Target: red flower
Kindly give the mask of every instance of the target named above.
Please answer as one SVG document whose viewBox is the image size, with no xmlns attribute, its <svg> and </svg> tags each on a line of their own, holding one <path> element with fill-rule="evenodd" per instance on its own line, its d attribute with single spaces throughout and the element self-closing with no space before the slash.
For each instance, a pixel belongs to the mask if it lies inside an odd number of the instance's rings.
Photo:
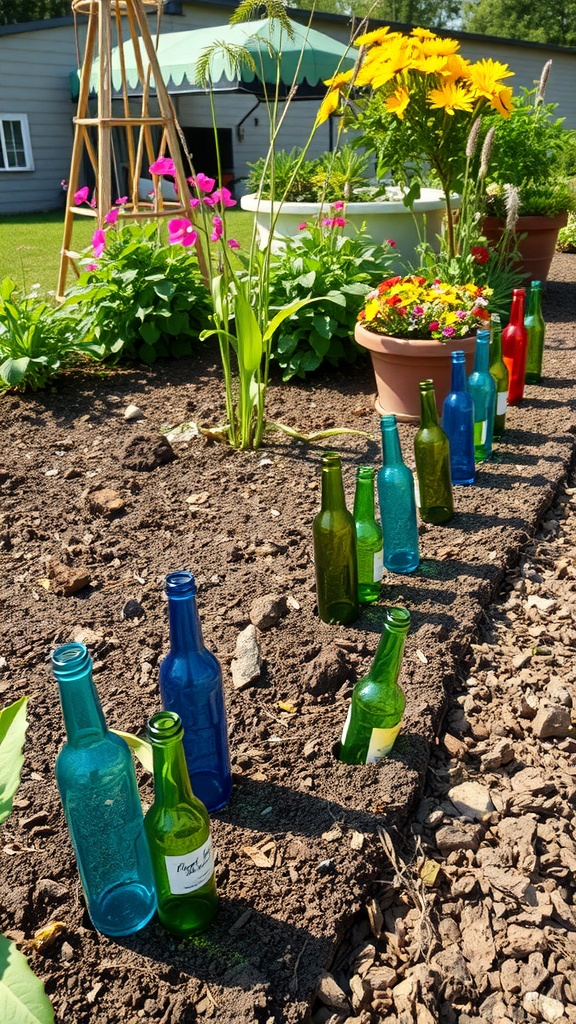
<svg viewBox="0 0 576 1024">
<path fill-rule="evenodd" d="M 488 262 L 490 256 L 489 252 L 487 248 L 483 246 L 475 246 L 471 248 L 471 253 L 476 263 L 480 264 L 484 264 Z"/>
</svg>

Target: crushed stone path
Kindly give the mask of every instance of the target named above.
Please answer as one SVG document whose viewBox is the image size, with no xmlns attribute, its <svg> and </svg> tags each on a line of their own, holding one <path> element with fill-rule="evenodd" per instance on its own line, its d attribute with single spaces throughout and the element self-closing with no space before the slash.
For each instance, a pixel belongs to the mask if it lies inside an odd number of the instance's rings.
<svg viewBox="0 0 576 1024">
<path fill-rule="evenodd" d="M 576 847 L 574 827 L 576 796 L 576 603 L 576 489 L 574 477 L 562 488 L 518 565 L 507 573 L 497 602 L 489 607 L 479 642 L 472 645 L 472 657 L 444 721 L 445 730 L 432 756 L 425 792 L 404 834 L 379 831 L 389 869 L 321 981 L 312 1024 L 526 1024 L 576 1022 Z"/>
</svg>

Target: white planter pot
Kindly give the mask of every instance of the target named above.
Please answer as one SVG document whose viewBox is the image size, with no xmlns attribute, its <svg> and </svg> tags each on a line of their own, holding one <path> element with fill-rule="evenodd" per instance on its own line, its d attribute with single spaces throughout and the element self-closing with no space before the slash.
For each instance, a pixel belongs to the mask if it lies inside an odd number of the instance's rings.
<svg viewBox="0 0 576 1024">
<path fill-rule="evenodd" d="M 363 227 L 375 243 L 381 243 L 389 239 L 394 240 L 400 258 L 412 264 L 415 260 L 415 247 L 425 239 L 437 252 L 439 247 L 438 236 L 442 234 L 445 205 L 442 191 L 438 189 L 422 189 L 421 198 L 415 201 L 412 212 L 403 204 L 400 189 L 390 189 L 394 196 L 388 200 L 356 202 L 347 202 L 344 213 L 347 223 L 344 233 L 351 236 Z M 282 239 L 288 236 L 296 236 L 303 221 L 312 221 L 320 215 L 334 216 L 331 205 L 314 202 L 289 202 L 279 203 L 257 198 L 256 194 L 247 194 L 240 199 L 242 209 L 255 213 L 260 247 L 265 247 L 269 238 L 271 218 L 276 216 L 272 249 L 277 252 L 282 246 Z M 455 209 L 460 203 L 455 197 L 452 202 Z M 392 267 L 393 271 L 401 268 L 399 264 Z"/>
</svg>

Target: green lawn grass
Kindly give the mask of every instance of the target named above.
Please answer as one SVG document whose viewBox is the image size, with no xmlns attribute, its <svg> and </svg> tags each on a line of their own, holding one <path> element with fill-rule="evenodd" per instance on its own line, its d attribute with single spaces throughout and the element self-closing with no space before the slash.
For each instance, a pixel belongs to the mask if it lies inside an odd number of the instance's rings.
<svg viewBox="0 0 576 1024">
<path fill-rule="evenodd" d="M 0 281 L 8 276 L 14 280 L 19 290 L 25 293 L 38 284 L 40 296 L 54 295 L 57 285 L 64 224 L 64 210 L 36 214 L 20 214 L 3 217 L 0 221 Z M 246 253 L 250 244 L 253 215 L 239 210 L 226 210 L 228 236 L 236 238 Z M 94 220 L 79 216 L 75 221 L 72 238 L 72 249 L 80 251 L 88 246 L 95 228 Z M 73 284 L 74 276 L 70 269 L 67 285 Z"/>
</svg>

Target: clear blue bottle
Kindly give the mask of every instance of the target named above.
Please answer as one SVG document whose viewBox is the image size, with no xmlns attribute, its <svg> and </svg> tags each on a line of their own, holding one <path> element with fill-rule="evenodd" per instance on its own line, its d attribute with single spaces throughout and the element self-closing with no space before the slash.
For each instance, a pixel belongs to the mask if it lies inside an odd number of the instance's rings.
<svg viewBox="0 0 576 1024">
<path fill-rule="evenodd" d="M 410 573 L 419 566 L 419 552 L 418 531 L 413 474 L 403 462 L 395 415 L 389 414 L 381 418 L 381 426 L 383 457 L 383 465 L 377 475 L 377 486 L 384 543 L 383 565 L 389 570 L 398 573 Z"/>
<path fill-rule="evenodd" d="M 492 452 L 494 419 L 496 407 L 496 383 L 489 371 L 490 349 L 490 330 L 477 330 L 474 372 L 468 377 L 468 388 L 474 404 L 474 446 L 475 462 L 483 462 L 490 457 Z"/>
<path fill-rule="evenodd" d="M 165 581 L 165 589 L 168 599 L 171 649 L 160 665 L 160 690 L 163 708 L 179 714 L 184 730 L 184 749 L 193 792 L 211 813 L 220 809 L 228 803 L 231 795 L 232 783 L 221 669 L 216 657 L 204 644 L 196 600 L 196 586 L 193 573 L 181 571 L 169 574 Z"/>
<path fill-rule="evenodd" d="M 128 935 L 144 927 L 156 911 L 156 896 L 150 855 L 144 829 L 143 813 L 138 793 L 132 756 L 126 742 L 107 728 L 92 677 L 92 662 L 86 647 L 80 643 L 70 643 L 54 651 L 51 658 L 53 672 L 58 683 L 67 739 L 56 760 L 56 778 L 76 856 L 79 872 L 91 919 L 98 930 L 109 936 Z"/>
<path fill-rule="evenodd" d="M 475 478 L 474 430 L 474 407 L 473 400 L 467 389 L 465 355 L 462 349 L 452 352 L 451 390 L 443 402 L 442 427 L 449 438 L 452 485 L 473 485 Z"/>
</svg>

